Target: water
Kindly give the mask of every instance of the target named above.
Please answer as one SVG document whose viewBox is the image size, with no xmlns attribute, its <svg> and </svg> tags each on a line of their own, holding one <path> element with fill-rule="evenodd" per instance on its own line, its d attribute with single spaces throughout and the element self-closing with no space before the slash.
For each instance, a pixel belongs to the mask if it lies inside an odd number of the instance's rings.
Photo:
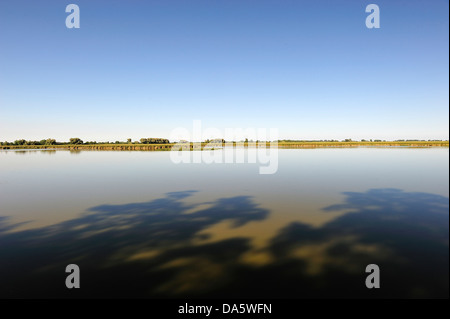
<svg viewBox="0 0 450 319">
<path fill-rule="evenodd" d="M 278 172 L 272 175 L 259 175 L 257 164 L 173 164 L 168 152 L 70 151 L 0 151 L 0 297 L 147 297 L 151 298 L 238 297 L 286 297 L 290 298 L 343 297 L 448 297 L 449 148 L 416 149 L 394 148 L 354 148 L 350 149 L 323 149 L 279 150 Z M 81 288 L 74 291 L 65 287 L 65 266 L 76 263 L 81 269 Z M 381 289 L 367 289 L 365 268 L 368 264 L 377 264 L 381 271 Z"/>
</svg>

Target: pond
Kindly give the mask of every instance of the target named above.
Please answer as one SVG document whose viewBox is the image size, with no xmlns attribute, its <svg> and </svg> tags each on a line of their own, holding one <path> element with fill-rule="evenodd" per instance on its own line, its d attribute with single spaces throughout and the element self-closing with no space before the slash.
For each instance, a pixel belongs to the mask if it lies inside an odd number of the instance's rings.
<svg viewBox="0 0 450 319">
<path fill-rule="evenodd" d="M 28 150 L 24 151 L 0 151 L 0 298 L 90 297 L 199 298 L 306 298 L 355 297 L 414 298 L 429 297 L 448 298 L 449 226 L 449 148 L 344 148 L 340 149 L 278 149 L 278 166 L 275 174 L 259 174 L 259 165 L 255 163 L 173 163 L 169 152 Z M 74 263 L 80 267 L 80 289 L 67 290 L 65 267 Z M 380 289 L 368 289 L 365 284 L 368 264 L 377 264 L 380 270 Z"/>
</svg>

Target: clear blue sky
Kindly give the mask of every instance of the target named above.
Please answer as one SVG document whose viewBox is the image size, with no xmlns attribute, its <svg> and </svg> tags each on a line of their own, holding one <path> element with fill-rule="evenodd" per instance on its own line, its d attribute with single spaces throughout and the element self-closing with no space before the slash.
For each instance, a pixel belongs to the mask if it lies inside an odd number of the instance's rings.
<svg viewBox="0 0 450 319">
<path fill-rule="evenodd" d="M 448 139 L 449 135 L 449 15 L 449 0 L 359 1 L 341 1 L 219 0 L 149 1 L 1 0 L 0 5 L 0 140 L 56 138 L 61 141 L 73 137 L 96 141 L 148 137 L 168 137 L 172 129 L 179 127 L 192 128 L 192 120 L 200 119 L 204 127 L 279 128 L 280 138 L 305 139 L 379 138 L 384 139 L 418 138 L 423 139 Z M 65 6 L 71 3 L 79 4 L 81 14 L 81 29 L 67 29 Z M 380 6 L 381 29 L 367 29 L 365 6 L 374 2 Z"/>
</svg>

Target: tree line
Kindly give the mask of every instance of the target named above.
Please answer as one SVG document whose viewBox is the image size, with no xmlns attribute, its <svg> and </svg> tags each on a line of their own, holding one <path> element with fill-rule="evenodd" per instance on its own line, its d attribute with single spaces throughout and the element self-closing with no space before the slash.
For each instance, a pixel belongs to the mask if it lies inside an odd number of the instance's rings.
<svg viewBox="0 0 450 319">
<path fill-rule="evenodd" d="M 346 138 L 348 139 L 339 140 L 329 139 L 331 140 L 324 139 L 326 140 L 289 140 L 291 139 L 278 140 L 279 143 L 284 143 L 282 142 L 288 143 L 299 142 L 297 143 L 314 142 L 358 142 L 358 140 L 353 140 L 350 138 Z M 439 142 L 444 140 L 434 139 L 425 140 L 423 139 L 396 139 L 398 140 L 394 140 L 394 142 L 407 142 L 422 141 L 422 142 L 429 141 L 427 142 L 434 141 Z M 364 142 L 387 142 L 387 140 L 375 139 L 362 139 L 359 141 Z"/>
<path fill-rule="evenodd" d="M 170 143 L 168 139 L 158 138 L 141 138 L 140 141 L 143 144 L 168 144 Z"/>
<path fill-rule="evenodd" d="M 60 144 L 62 143 L 57 143 L 55 139 L 49 139 L 51 138 L 47 139 L 46 139 L 38 141 L 25 140 L 23 139 L 16 140 L 13 142 L 8 142 L 6 141 L 1 143 L 1 145 L 55 145 Z"/>
<path fill-rule="evenodd" d="M 66 142 L 59 142 L 55 139 L 49 138 L 37 141 L 21 139 L 10 142 L 6 141 L 4 142 L 0 142 L 0 145 L 5 146 L 35 145 L 81 145 L 104 144 L 170 144 L 169 139 L 159 138 L 142 138 L 138 141 L 132 141 L 131 137 L 124 141 L 107 142 L 87 141 L 85 142 L 79 138 L 71 138 Z M 331 139 L 329 140 L 292 140 L 288 139 L 278 140 L 279 143 L 290 143 L 297 142 L 301 143 L 310 142 L 357 142 L 349 138 L 340 141 Z M 208 139 L 203 142 L 206 143 L 225 143 L 225 139 Z M 428 141 L 426 140 L 414 139 L 399 139 L 394 141 L 396 142 Z M 361 138 L 361 142 L 386 142 L 386 140 L 376 139 L 365 140 Z M 188 141 L 182 140 L 177 143 L 191 143 Z M 255 142 L 252 140 L 245 139 L 245 141 L 240 142 Z M 429 141 L 443 141 L 434 139 Z"/>
<path fill-rule="evenodd" d="M 85 144 L 83 145 L 102 144 L 168 144 L 171 142 L 167 139 L 159 138 L 141 138 L 140 141 L 134 141 L 130 138 L 125 141 L 117 141 L 113 142 L 105 141 L 107 142 L 88 141 L 84 142 L 81 138 L 71 138 L 66 142 L 59 142 L 55 139 L 49 138 L 48 139 L 38 140 L 40 141 L 20 139 L 13 142 L 3 141 L 5 142 L 0 142 L 0 145 L 6 146 L 37 145 L 80 145 Z"/>
</svg>

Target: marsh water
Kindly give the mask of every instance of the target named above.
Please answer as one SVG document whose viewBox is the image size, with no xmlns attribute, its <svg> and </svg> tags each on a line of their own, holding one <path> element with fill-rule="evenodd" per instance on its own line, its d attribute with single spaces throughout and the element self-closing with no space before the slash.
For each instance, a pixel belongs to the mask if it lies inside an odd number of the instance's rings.
<svg viewBox="0 0 450 319">
<path fill-rule="evenodd" d="M 449 148 L 353 148 L 349 149 L 322 149 L 278 150 L 278 172 L 267 175 L 258 174 L 258 164 L 172 163 L 169 152 L 109 151 L 0 151 L 0 298 L 52 297 L 94 297 L 194 298 L 199 297 L 253 298 L 392 297 L 449 297 Z M 65 267 L 74 263 L 80 267 L 80 289 L 67 290 Z M 369 263 L 380 267 L 380 289 L 367 289 L 365 282 Z"/>
</svg>

